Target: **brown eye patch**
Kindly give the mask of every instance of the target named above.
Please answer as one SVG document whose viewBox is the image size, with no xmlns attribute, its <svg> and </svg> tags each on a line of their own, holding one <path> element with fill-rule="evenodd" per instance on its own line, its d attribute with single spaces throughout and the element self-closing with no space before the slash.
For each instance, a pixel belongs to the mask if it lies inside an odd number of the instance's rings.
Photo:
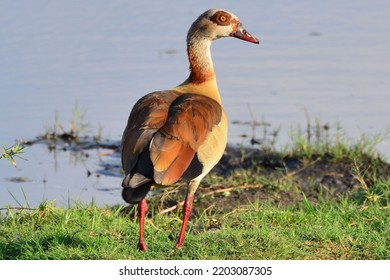
<svg viewBox="0 0 390 280">
<path fill-rule="evenodd" d="M 224 25 L 222 26 L 230 25 L 231 15 L 223 11 L 217 11 L 217 12 L 213 14 L 214 15 L 210 17 L 210 20 L 218 25 Z"/>
</svg>

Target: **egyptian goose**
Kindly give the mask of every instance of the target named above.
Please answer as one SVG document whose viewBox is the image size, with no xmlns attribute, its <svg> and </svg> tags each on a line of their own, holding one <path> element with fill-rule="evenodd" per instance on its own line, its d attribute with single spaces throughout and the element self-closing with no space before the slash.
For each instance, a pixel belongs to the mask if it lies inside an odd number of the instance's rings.
<svg viewBox="0 0 390 280">
<path fill-rule="evenodd" d="M 183 209 L 183 219 L 180 234 L 175 249 L 183 245 L 186 226 L 192 211 L 194 194 L 201 181 L 219 161 L 223 154 L 227 143 L 227 130 L 228 124 L 219 93 L 210 52 L 210 45 L 213 40 L 223 37 L 235 37 L 250 42 L 258 44 L 259 40 L 246 31 L 237 17 L 230 12 L 218 9 L 210 9 L 199 16 L 190 28 L 187 37 L 187 51 L 190 67 L 190 74 L 187 80 L 178 86 L 168 90 L 152 92 L 141 98 L 133 107 L 123 134 L 121 146 L 122 154 L 121 160 L 125 175 L 122 185 L 123 189 L 122 196 L 125 201 L 131 204 L 138 203 L 139 233 L 138 249 L 145 252 L 147 248 L 144 238 L 144 220 L 148 207 L 145 197 L 153 185 L 162 186 L 171 185 L 179 181 L 189 182 Z"/>
</svg>

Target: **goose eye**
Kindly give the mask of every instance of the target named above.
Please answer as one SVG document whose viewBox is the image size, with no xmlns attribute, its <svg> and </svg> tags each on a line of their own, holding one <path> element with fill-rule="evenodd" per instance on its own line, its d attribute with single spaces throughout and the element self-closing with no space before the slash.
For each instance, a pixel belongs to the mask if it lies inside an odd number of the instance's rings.
<svg viewBox="0 0 390 280">
<path fill-rule="evenodd" d="M 219 17 L 219 21 L 224 22 L 227 20 L 227 17 L 223 15 L 222 15 Z"/>
</svg>

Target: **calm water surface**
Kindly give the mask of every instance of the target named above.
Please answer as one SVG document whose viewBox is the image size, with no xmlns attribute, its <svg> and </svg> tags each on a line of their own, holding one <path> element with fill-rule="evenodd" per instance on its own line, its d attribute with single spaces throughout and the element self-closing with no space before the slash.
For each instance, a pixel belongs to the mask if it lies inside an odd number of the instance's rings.
<svg viewBox="0 0 390 280">
<path fill-rule="evenodd" d="M 38 0 L 34 1 L 0 1 L 0 145 L 12 145 L 16 139 L 32 139 L 53 124 L 55 114 L 59 115 L 59 121 L 66 126 L 71 116 L 75 101 L 85 112 L 85 118 L 95 132 L 100 125 L 105 138 L 119 140 L 132 105 L 143 95 L 151 91 L 170 88 L 182 82 L 188 76 L 185 37 L 189 26 L 200 13 L 212 6 L 205 0 L 188 3 L 176 0 L 168 3 L 152 1 L 59 1 Z M 249 32 L 259 37 L 262 42 L 259 46 L 232 39 L 217 40 L 212 47 L 214 64 L 225 108 L 230 120 L 247 121 L 253 116 L 256 120 L 264 120 L 281 129 L 280 142 L 288 141 L 288 128 L 306 124 L 304 111 L 333 127 L 339 122 L 351 138 L 364 134 L 373 135 L 390 127 L 390 3 L 384 0 L 314 1 L 280 1 L 213 1 L 212 7 L 226 8 L 238 15 Z M 63 205 L 74 200 L 90 202 L 93 197 L 99 204 L 122 203 L 120 196 L 120 177 L 94 175 L 101 165 L 119 159 L 111 157 L 100 157 L 104 151 L 88 151 L 88 160 L 75 153 L 49 153 L 45 146 L 29 147 L 24 156 L 28 161 L 18 161 L 18 167 L 14 168 L 5 161 L 0 159 L 0 205 L 24 203 L 23 192 L 32 206 L 45 199 L 54 200 Z M 252 133 L 247 126 L 230 125 L 229 140 L 232 144 L 241 142 L 240 133 Z M 390 144 L 388 138 L 377 148 L 389 157 Z M 13 180 L 22 177 L 26 182 Z M 85 175 L 90 170 L 93 176 Z"/>
</svg>

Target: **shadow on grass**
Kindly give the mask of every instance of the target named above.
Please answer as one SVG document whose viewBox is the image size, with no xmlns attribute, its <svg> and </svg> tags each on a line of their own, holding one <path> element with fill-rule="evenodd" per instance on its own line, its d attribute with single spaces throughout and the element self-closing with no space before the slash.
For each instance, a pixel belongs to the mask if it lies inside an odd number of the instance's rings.
<svg viewBox="0 0 390 280">
<path fill-rule="evenodd" d="M 59 248 L 62 247 L 82 249 L 88 248 L 89 245 L 81 238 L 77 237 L 77 233 L 70 234 L 58 233 L 48 236 L 43 236 L 36 239 L 31 239 L 16 237 L 15 240 L 9 241 L 0 241 L 0 249 L 1 255 L 3 260 L 28 259 L 59 259 L 54 254 L 52 249 L 55 247 Z M 47 253 L 51 250 L 51 254 Z"/>
</svg>

